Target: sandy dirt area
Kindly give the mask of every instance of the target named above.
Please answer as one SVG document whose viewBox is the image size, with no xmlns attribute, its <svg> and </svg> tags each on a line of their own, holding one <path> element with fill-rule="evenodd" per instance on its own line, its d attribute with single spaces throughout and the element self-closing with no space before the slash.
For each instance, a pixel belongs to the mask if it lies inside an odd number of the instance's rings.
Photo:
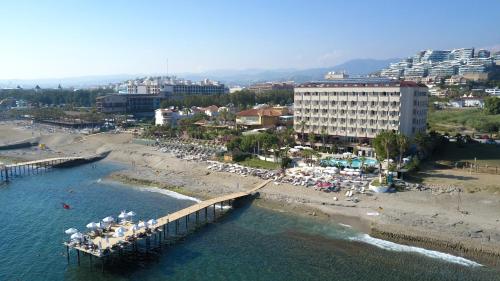
<svg viewBox="0 0 500 281">
<path fill-rule="evenodd" d="M 394 240 L 402 243 L 422 245 L 435 248 L 444 248 L 459 255 L 479 257 L 489 263 L 500 264 L 500 175 L 488 175 L 471 173 L 460 170 L 434 170 L 425 177 L 424 184 L 431 186 L 453 186 L 465 188 L 465 193 L 454 190 L 447 192 L 440 189 L 432 189 L 421 191 L 407 191 L 389 194 L 357 194 L 360 202 L 356 203 L 346 200 L 342 193 L 326 193 L 305 187 L 271 183 L 261 190 L 258 204 L 285 212 L 292 212 L 306 216 L 330 219 L 347 224 L 378 237 Z M 133 143 L 133 135 L 126 133 L 108 133 L 86 136 L 74 131 L 44 127 L 26 127 L 11 123 L 1 123 L 0 128 L 0 142 L 5 142 L 28 138 L 37 134 L 47 146 L 46 151 L 35 148 L 4 151 L 0 151 L 0 157 L 7 157 L 27 159 L 37 159 L 61 155 L 80 155 L 112 150 L 106 161 L 115 161 L 126 164 L 129 168 L 111 175 L 112 179 L 177 189 L 181 191 L 200 198 L 209 198 L 214 196 L 252 188 L 263 180 L 250 176 L 246 177 L 229 173 L 208 171 L 206 163 L 199 163 L 178 159 L 169 154 L 158 151 L 153 147 Z M 467 185 L 473 185 L 471 189 L 467 190 Z"/>
</svg>

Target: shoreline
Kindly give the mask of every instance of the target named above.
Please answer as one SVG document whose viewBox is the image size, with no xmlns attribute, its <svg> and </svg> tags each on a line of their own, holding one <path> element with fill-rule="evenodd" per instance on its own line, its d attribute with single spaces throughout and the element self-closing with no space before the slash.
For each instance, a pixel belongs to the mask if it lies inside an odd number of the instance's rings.
<svg viewBox="0 0 500 281">
<path fill-rule="evenodd" d="M 475 259 L 484 264 L 500 266 L 500 196 L 484 192 L 462 194 L 461 209 L 466 212 L 456 212 L 457 192 L 410 191 L 391 194 L 368 194 L 359 196 L 360 203 L 348 202 L 342 193 L 329 194 L 298 186 L 270 183 L 260 191 L 260 199 L 253 201 L 255 205 L 279 212 L 287 212 L 321 221 L 325 220 L 348 225 L 361 232 L 370 234 L 374 237 L 407 245 L 421 246 Z M 70 156 L 96 153 L 108 150 L 113 150 L 105 161 L 114 162 L 125 166 L 125 169 L 111 174 L 106 179 L 132 185 L 138 185 L 172 191 L 191 197 L 206 199 L 229 193 L 250 189 L 262 180 L 258 178 L 222 172 L 208 171 L 205 163 L 182 160 L 167 153 L 163 153 L 152 147 L 133 143 L 133 137 L 129 134 L 110 134 L 88 135 L 82 143 L 80 134 L 57 131 L 48 135 L 42 135 L 42 143 L 47 144 L 48 150 L 25 149 L 0 152 L 0 158 L 22 159 L 31 160 L 63 155 Z M 7 129 L 0 128 L 1 134 L 8 136 L 14 131 L 30 136 L 31 132 L 13 125 L 4 125 Z M 367 213 L 378 213 L 374 217 Z M 337 196 L 339 200 L 334 200 L 332 196 Z"/>
<path fill-rule="evenodd" d="M 410 236 L 398 234 L 391 232 L 385 232 L 369 225 L 370 223 L 358 217 L 345 216 L 340 214 L 328 214 L 314 208 L 305 206 L 298 204 L 285 204 L 279 201 L 257 197 L 252 204 L 257 207 L 276 212 L 283 213 L 304 218 L 312 218 L 317 222 L 333 222 L 341 226 L 351 228 L 359 232 L 362 238 L 368 237 L 368 240 L 356 237 L 349 239 L 351 241 L 357 241 L 372 246 L 380 247 L 369 240 L 374 240 L 379 239 L 383 240 L 382 243 L 391 243 L 400 248 L 410 248 L 400 251 L 405 252 L 415 252 L 427 256 L 466 266 L 483 266 L 483 264 L 497 265 L 486 257 L 484 252 L 473 251 L 474 255 L 461 256 L 459 252 L 455 251 L 450 252 L 449 249 L 457 249 L 450 244 L 436 239 L 432 241 L 419 236 Z M 178 191 L 186 191 L 181 189 L 173 190 L 169 188 L 156 186 L 158 182 L 135 179 L 135 180 L 128 177 L 120 177 L 113 173 L 107 180 L 124 184 L 142 190 L 160 193 L 170 197 L 199 202 L 199 199 L 187 196 Z M 134 186 L 138 181 L 149 183 L 146 185 Z M 382 247 L 384 249 L 390 251 L 398 251 L 398 250 Z M 468 248 L 461 245 L 461 250 L 467 250 Z M 491 253 L 492 257 L 498 257 L 498 254 Z M 182 197 L 180 198 L 175 195 L 177 193 Z M 434 255 L 427 254 L 434 251 Z M 170 193 L 161 192 L 165 190 Z"/>
</svg>

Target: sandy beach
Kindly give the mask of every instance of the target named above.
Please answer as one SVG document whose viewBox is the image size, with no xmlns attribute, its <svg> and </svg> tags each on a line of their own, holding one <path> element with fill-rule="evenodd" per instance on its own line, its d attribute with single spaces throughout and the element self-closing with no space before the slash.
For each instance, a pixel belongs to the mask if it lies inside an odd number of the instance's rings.
<svg viewBox="0 0 500 281">
<path fill-rule="evenodd" d="M 334 220 L 348 225 L 377 237 L 401 243 L 442 250 L 467 257 L 489 264 L 500 264 L 500 175 L 482 175 L 459 170 L 447 171 L 433 170 L 423 183 L 432 189 L 421 191 L 408 191 L 386 194 L 367 194 L 359 195 L 360 202 L 356 203 L 347 200 L 342 193 L 326 193 L 301 186 L 295 186 L 287 184 L 268 184 L 260 193 L 261 200 L 257 200 L 256 204 L 283 212 L 291 212 L 316 219 Z M 40 142 L 46 145 L 48 149 L 42 150 L 35 148 L 0 151 L 1 162 L 40 159 L 50 157 L 92 154 L 108 150 L 112 150 L 106 161 L 114 161 L 125 164 L 129 168 L 111 175 L 110 179 L 157 187 L 166 188 L 198 198 L 209 198 L 219 195 L 251 188 L 263 180 L 255 177 L 206 170 L 207 164 L 179 159 L 169 154 L 161 152 L 152 147 L 134 143 L 132 133 L 107 133 L 92 135 L 84 135 L 74 131 L 37 125 L 26 127 L 24 123 L 4 122 L 0 124 L 0 143 L 7 143 L 36 136 L 41 138 Z M 458 193 L 455 189 L 446 187 L 459 187 L 469 191 Z"/>
</svg>

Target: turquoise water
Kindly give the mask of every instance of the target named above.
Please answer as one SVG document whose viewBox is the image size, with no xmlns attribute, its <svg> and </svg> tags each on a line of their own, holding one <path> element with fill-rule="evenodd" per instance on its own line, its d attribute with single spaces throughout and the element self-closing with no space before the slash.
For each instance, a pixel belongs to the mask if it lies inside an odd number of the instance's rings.
<svg viewBox="0 0 500 281">
<path fill-rule="evenodd" d="M 349 167 L 349 164 L 347 160 L 329 159 L 331 160 L 321 160 L 321 163 L 330 166 L 338 166 Z M 375 159 L 367 158 L 364 162 L 365 167 L 366 166 L 374 166 L 378 165 L 378 161 Z M 360 168 L 361 166 L 361 161 L 358 159 L 353 159 L 351 164 L 350 167 L 353 168 Z"/>
<path fill-rule="evenodd" d="M 383 250 L 367 244 L 348 240 L 361 234 L 336 224 L 313 221 L 309 219 L 271 211 L 249 205 L 233 210 L 217 222 L 206 226 L 173 245 L 163 248 L 156 256 L 146 259 L 117 258 L 106 265 L 106 270 L 102 274 L 99 262 L 90 267 L 88 257 L 82 258 L 81 266 L 77 266 L 74 252 L 70 266 L 66 262 L 65 249 L 61 244 L 65 238 L 64 229 L 75 227 L 82 229 L 88 222 L 97 220 L 109 215 L 116 215 L 123 209 L 134 210 L 140 218 L 149 218 L 163 215 L 194 203 L 193 201 L 177 199 L 160 194 L 98 180 L 120 167 L 105 163 L 98 163 L 94 170 L 91 165 L 65 170 L 54 171 L 47 174 L 16 179 L 8 185 L 0 188 L 0 198 L 2 230 L 0 237 L 0 280 L 263 280 L 483 280 L 500 280 L 500 272 L 498 268 L 464 266 L 439 259 L 425 257 L 421 254 Z M 61 201 L 72 205 L 71 211 L 61 208 Z"/>
</svg>

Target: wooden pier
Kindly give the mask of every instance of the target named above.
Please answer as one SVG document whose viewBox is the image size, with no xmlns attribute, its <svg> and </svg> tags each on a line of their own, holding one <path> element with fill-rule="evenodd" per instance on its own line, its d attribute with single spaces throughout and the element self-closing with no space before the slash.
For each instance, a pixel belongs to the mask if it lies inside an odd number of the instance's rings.
<svg viewBox="0 0 500 281">
<path fill-rule="evenodd" d="M 14 177 L 27 175 L 38 174 L 44 171 L 48 171 L 49 169 L 63 167 L 67 167 L 90 162 L 96 161 L 102 159 L 107 156 L 110 152 L 106 152 L 98 154 L 88 156 L 72 157 L 60 157 L 37 160 L 4 165 L 0 165 L 0 182 L 8 182 Z"/>
<path fill-rule="evenodd" d="M 209 208 L 213 215 L 213 220 L 216 220 L 216 211 L 220 206 L 221 213 L 225 205 L 231 205 L 235 200 L 249 196 L 265 186 L 272 180 L 267 180 L 248 191 L 234 193 L 203 201 L 173 213 L 157 219 L 157 224 L 153 225 L 148 228 L 142 228 L 134 232 L 132 229 L 132 223 L 128 222 L 124 224 L 116 224 L 112 226 L 111 231 L 107 234 L 112 234 L 114 230 L 119 227 L 124 227 L 127 229 L 122 237 L 106 237 L 100 236 L 90 239 L 93 245 L 101 245 L 102 249 L 96 248 L 92 249 L 81 245 L 66 243 L 68 264 L 70 256 L 69 253 L 70 248 L 76 250 L 79 265 L 80 263 L 80 253 L 89 255 L 90 257 L 102 258 L 110 255 L 115 252 L 121 253 L 126 246 L 132 246 L 132 248 L 137 250 L 137 240 L 146 239 L 146 244 L 149 248 L 151 236 L 161 248 L 161 240 L 168 239 L 171 224 L 175 230 L 173 234 L 177 235 L 178 230 L 183 220 L 185 224 L 185 231 L 189 229 L 188 223 L 191 215 L 195 215 L 195 221 L 196 225 L 202 222 L 208 223 L 209 217 Z"/>
</svg>

